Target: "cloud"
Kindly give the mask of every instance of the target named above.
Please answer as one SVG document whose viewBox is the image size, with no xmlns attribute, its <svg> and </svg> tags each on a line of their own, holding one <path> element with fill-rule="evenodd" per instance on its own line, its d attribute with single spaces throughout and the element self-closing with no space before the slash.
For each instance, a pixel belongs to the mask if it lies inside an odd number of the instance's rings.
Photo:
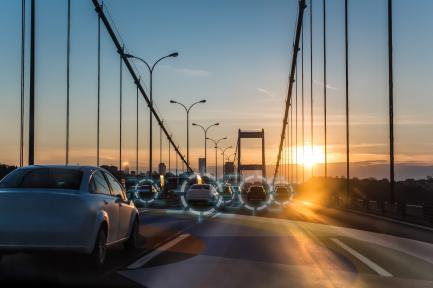
<svg viewBox="0 0 433 288">
<path fill-rule="evenodd" d="M 339 88 L 335 87 L 330 84 L 327 84 L 327 89 L 334 90 L 339 90 Z M 314 80 L 314 83 L 318 85 L 323 87 L 324 84 L 322 84 L 324 83 L 316 80 Z"/>
<path fill-rule="evenodd" d="M 177 68 L 169 67 L 175 70 L 177 72 L 184 75 L 192 77 L 207 77 L 211 76 L 212 73 L 210 71 L 198 69 L 184 68 Z"/>
<path fill-rule="evenodd" d="M 255 89 L 257 90 L 257 91 L 261 93 L 266 95 L 273 96 L 273 94 L 269 91 L 263 88 L 259 88 L 261 87 Z"/>
</svg>

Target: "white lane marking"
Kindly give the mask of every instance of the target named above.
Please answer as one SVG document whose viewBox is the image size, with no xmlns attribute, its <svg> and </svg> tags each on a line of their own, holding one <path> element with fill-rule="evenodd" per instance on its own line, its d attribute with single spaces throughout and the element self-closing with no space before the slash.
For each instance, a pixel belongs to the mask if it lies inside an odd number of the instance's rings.
<svg viewBox="0 0 433 288">
<path fill-rule="evenodd" d="M 186 238 L 190 236 L 190 234 L 181 234 L 181 235 L 172 240 L 148 254 L 139 259 L 135 262 L 127 267 L 129 269 L 136 269 L 141 267 L 144 265 L 152 259 L 161 253 L 169 249 L 177 244 Z"/>
<path fill-rule="evenodd" d="M 332 238 L 331 240 L 341 247 L 342 248 L 351 254 L 356 258 L 362 262 L 379 275 L 383 277 L 393 277 L 393 275 L 389 272 L 380 266 L 350 247 L 338 239 Z"/>
<path fill-rule="evenodd" d="M 221 212 L 219 212 L 215 213 L 212 217 L 211 215 L 211 218 L 215 218 L 219 216 L 220 214 L 221 216 Z"/>
</svg>

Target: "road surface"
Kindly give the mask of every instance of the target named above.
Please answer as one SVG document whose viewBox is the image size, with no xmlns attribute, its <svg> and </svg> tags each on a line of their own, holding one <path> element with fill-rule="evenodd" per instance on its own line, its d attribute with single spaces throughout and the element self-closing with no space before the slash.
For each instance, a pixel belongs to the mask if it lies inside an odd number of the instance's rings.
<svg viewBox="0 0 433 288">
<path fill-rule="evenodd" d="M 96 271 L 82 265 L 82 258 L 72 255 L 28 255 L 22 254 L 6 256 L 0 269 L 0 281 L 36 283 L 35 281 L 60 284 L 100 284 L 127 287 L 285 287 L 290 286 L 299 287 L 433 287 L 433 232 L 401 224 L 330 209 L 315 208 L 301 202 L 294 202 L 283 208 L 273 207 L 257 216 L 235 213 L 229 209 L 223 213 L 219 212 L 200 219 L 193 215 L 178 210 L 146 209 L 141 214 L 141 233 L 144 237 L 143 248 L 134 253 L 127 253 L 120 247 L 109 252 L 109 261 L 104 269 Z"/>
</svg>

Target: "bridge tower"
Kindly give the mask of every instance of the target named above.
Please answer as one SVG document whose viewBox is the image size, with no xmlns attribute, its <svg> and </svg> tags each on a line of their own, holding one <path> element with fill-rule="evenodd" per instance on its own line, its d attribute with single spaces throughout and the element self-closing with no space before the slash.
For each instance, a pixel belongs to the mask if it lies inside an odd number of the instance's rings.
<svg viewBox="0 0 433 288">
<path fill-rule="evenodd" d="M 265 143 L 264 128 L 260 131 L 243 131 L 240 129 L 238 130 L 237 153 L 238 153 L 237 158 L 238 163 L 237 167 L 238 183 L 240 179 L 238 178 L 242 176 L 242 171 L 261 171 L 262 177 L 266 180 L 266 174 L 265 151 Z M 262 153 L 262 164 L 242 164 L 242 153 L 241 146 L 242 139 L 248 139 L 252 139 L 250 138 L 257 139 L 261 139 L 262 147 L 261 151 Z"/>
</svg>

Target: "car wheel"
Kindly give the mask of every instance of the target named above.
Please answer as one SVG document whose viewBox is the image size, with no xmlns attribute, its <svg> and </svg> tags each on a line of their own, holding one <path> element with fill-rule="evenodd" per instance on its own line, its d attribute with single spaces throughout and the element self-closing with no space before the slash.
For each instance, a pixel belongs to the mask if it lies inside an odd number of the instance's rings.
<svg viewBox="0 0 433 288">
<path fill-rule="evenodd" d="M 98 267 L 102 266 L 105 262 L 106 258 L 107 248 L 106 244 L 107 238 L 107 234 L 105 229 L 101 228 L 98 233 L 96 240 L 94 249 L 91 255 L 91 261 L 94 266 Z"/>
<path fill-rule="evenodd" d="M 139 229 L 139 225 L 138 220 L 135 220 L 131 229 L 131 231 L 130 235 L 128 239 L 125 243 L 124 245 L 126 249 L 131 250 L 137 249 L 138 247 Z"/>
</svg>

